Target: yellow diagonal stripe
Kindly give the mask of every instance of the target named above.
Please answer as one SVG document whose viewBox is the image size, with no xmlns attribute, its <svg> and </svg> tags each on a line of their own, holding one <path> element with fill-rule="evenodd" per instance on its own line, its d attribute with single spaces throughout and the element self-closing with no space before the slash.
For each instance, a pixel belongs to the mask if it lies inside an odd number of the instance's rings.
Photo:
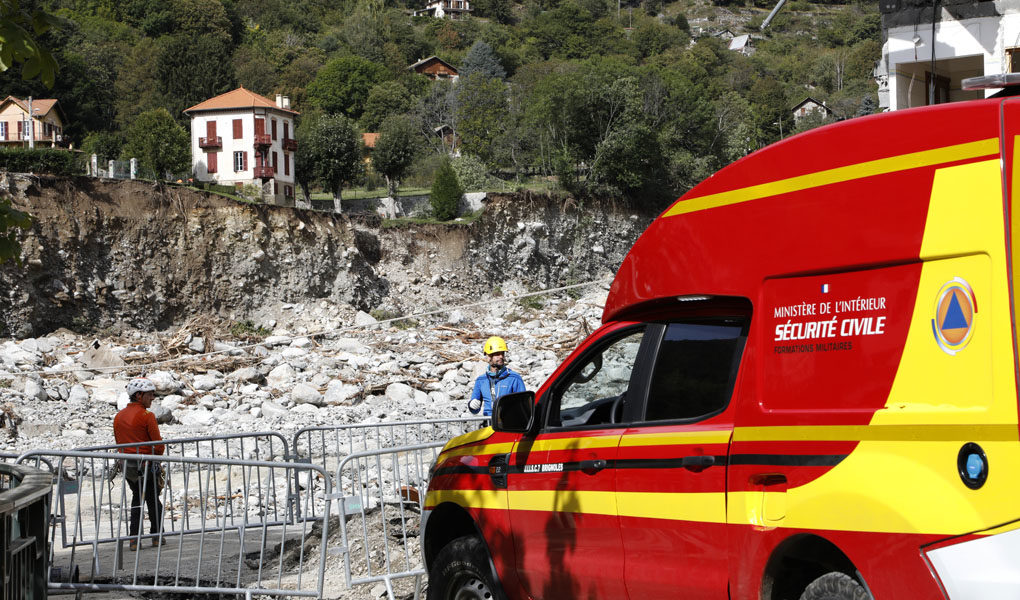
<svg viewBox="0 0 1020 600">
<path fill-rule="evenodd" d="M 503 454 L 511 452 L 513 445 L 512 441 L 507 443 L 467 446 L 461 446 L 441 453 L 439 457 L 438 462 L 457 456 Z"/>
<path fill-rule="evenodd" d="M 734 441 L 931 441 L 949 441 L 968 440 L 991 441 L 1017 441 L 1019 437 L 1017 424 L 963 425 L 871 425 L 849 426 L 790 426 L 768 427 L 743 427 L 734 429 Z"/>
<path fill-rule="evenodd" d="M 633 434 L 624 435 L 620 442 L 620 447 L 655 446 L 689 444 L 707 444 L 728 443 L 730 438 L 730 430 L 720 430 L 716 431 L 701 431 Z"/>
<path fill-rule="evenodd" d="M 699 522 L 724 523 L 726 519 L 726 505 L 725 494 L 721 491 L 716 493 L 665 493 L 617 492 L 618 509 L 620 516 L 650 518 Z"/>
<path fill-rule="evenodd" d="M 451 489 L 449 490 L 437 490 L 429 491 L 426 497 L 426 506 L 436 506 L 444 502 L 452 502 L 464 508 L 493 509 L 506 509 L 506 490 L 491 490 Z"/>
<path fill-rule="evenodd" d="M 620 439 L 620 431 L 610 435 L 589 437 L 545 439 L 535 441 L 530 450 L 534 451 L 575 450 L 616 447 Z"/>
<path fill-rule="evenodd" d="M 509 509 L 514 510 L 523 510 L 549 512 L 564 512 L 588 514 L 616 515 L 616 494 L 612 491 L 543 490 L 534 491 L 512 491 L 508 493 Z"/>
<path fill-rule="evenodd" d="M 771 196 L 799 191 L 821 186 L 910 169 L 925 167 L 992 155 L 999 153 L 999 141 L 997 137 L 983 140 L 879 159 L 817 172 L 714 194 L 688 199 L 676 203 L 662 216 L 667 217 L 735 204 Z"/>
</svg>

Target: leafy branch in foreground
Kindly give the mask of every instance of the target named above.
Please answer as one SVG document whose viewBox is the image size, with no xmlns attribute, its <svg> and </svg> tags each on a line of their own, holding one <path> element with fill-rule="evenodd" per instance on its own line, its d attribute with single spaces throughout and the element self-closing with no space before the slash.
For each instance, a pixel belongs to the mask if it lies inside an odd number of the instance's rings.
<svg viewBox="0 0 1020 600">
<path fill-rule="evenodd" d="M 18 0 L 0 0 L 0 71 L 5 71 L 17 64 L 22 64 L 22 79 L 29 80 L 38 77 L 47 88 L 52 88 L 55 82 L 57 64 L 52 54 L 38 43 L 35 38 L 44 34 L 55 25 L 61 23 L 60 19 L 41 10 L 32 11 L 22 8 Z"/>
</svg>

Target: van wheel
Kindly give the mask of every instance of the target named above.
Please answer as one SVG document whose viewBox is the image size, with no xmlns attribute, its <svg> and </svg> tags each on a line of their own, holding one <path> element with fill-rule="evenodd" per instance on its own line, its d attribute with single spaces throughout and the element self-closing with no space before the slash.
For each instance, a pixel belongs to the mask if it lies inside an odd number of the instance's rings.
<svg viewBox="0 0 1020 600">
<path fill-rule="evenodd" d="M 841 572 L 830 572 L 816 579 L 808 585 L 799 600 L 872 600 L 870 595 L 859 583 L 849 576 Z"/>
<path fill-rule="evenodd" d="M 504 593 L 492 579 L 488 551 L 481 539 L 475 536 L 464 536 L 453 540 L 442 549 L 437 556 L 429 573 L 427 600 L 485 600 L 504 599 Z"/>
</svg>

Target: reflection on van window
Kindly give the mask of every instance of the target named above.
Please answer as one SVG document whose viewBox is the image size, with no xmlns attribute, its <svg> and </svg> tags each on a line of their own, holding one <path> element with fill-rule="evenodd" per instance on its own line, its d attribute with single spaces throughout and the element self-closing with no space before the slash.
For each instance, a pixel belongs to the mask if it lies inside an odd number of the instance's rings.
<svg viewBox="0 0 1020 600">
<path fill-rule="evenodd" d="M 567 384 L 559 392 L 559 422 L 553 425 L 572 426 L 592 425 L 617 422 L 622 410 L 622 401 L 627 391 L 644 330 L 634 332 L 617 340 L 586 361 L 566 378 Z M 617 419 L 612 413 L 615 406 Z"/>
<path fill-rule="evenodd" d="M 692 419 L 707 416 L 722 410 L 727 404 L 746 337 L 743 322 L 731 319 L 669 324 L 658 352 L 649 392 L 646 420 Z"/>
</svg>

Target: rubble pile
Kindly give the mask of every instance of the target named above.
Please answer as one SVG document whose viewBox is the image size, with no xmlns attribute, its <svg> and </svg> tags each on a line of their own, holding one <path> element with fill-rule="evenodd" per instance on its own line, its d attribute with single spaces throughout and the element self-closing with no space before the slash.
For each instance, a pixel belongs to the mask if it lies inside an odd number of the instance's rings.
<svg viewBox="0 0 1020 600">
<path fill-rule="evenodd" d="M 470 416 L 465 407 L 475 378 L 485 370 L 480 347 L 488 335 L 504 335 L 510 344 L 511 368 L 521 373 L 529 389 L 537 389 L 581 339 L 599 323 L 607 288 L 596 285 L 576 290 L 584 295 L 576 299 L 568 295 L 507 298 L 483 306 L 427 317 L 379 322 L 367 313 L 358 313 L 349 325 L 323 333 L 314 311 L 299 305 L 280 310 L 277 318 L 233 333 L 210 318 L 193 319 L 167 332 L 126 331 L 115 337 L 92 339 L 62 328 L 45 337 L 0 341 L 0 404 L 5 419 L 0 431 L 0 451 L 19 452 L 32 448 L 64 449 L 113 443 L 112 418 L 129 401 L 124 390 L 128 379 L 143 373 L 156 383 L 158 398 L 152 407 L 165 438 L 201 436 L 272 430 L 287 435 L 308 426 L 431 419 Z M 319 314 L 330 308 L 319 305 Z"/>
</svg>

